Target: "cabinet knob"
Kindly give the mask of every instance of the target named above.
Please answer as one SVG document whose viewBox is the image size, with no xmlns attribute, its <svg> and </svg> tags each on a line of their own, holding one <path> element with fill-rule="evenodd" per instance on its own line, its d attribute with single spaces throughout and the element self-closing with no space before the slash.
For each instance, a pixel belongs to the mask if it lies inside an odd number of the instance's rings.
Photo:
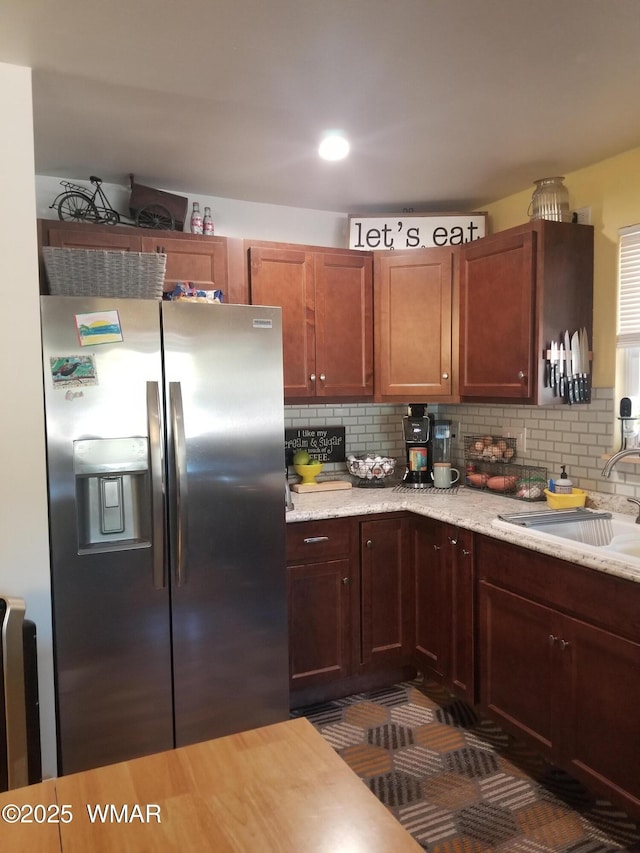
<svg viewBox="0 0 640 853">
<path fill-rule="evenodd" d="M 526 373 L 522 370 L 518 372 L 518 377 L 520 380 L 524 380 L 526 377 Z"/>
<path fill-rule="evenodd" d="M 447 380 L 449 378 L 449 374 L 446 372 L 442 374 L 442 378 L 443 380 Z"/>
<path fill-rule="evenodd" d="M 310 380 L 310 381 L 314 382 L 316 381 L 316 377 L 315 373 L 312 373 L 309 378 Z"/>
<path fill-rule="evenodd" d="M 570 646 L 570 642 L 563 639 L 561 639 L 560 642 L 560 647 L 562 651 L 566 650 Z"/>
<path fill-rule="evenodd" d="M 448 537 L 449 543 L 456 546 L 458 541 L 457 538 L 452 537 Z"/>
<path fill-rule="evenodd" d="M 471 551 L 463 548 L 462 550 L 462 554 L 465 556 L 467 556 L 471 554 Z"/>
<path fill-rule="evenodd" d="M 440 545 L 436 544 L 433 544 L 433 548 L 435 551 L 439 551 L 440 549 Z"/>
<path fill-rule="evenodd" d="M 325 381 L 326 379 L 326 377 L 324 373 L 321 373 L 319 378 L 320 378 L 321 381 Z"/>
<path fill-rule="evenodd" d="M 344 577 L 342 580 L 343 585 L 348 585 L 350 581 L 349 577 Z"/>
<path fill-rule="evenodd" d="M 548 639 L 549 643 L 550 646 L 554 646 L 557 641 L 558 641 L 558 637 L 552 634 L 550 634 Z"/>
<path fill-rule="evenodd" d="M 368 549 L 372 549 L 374 546 L 373 541 L 370 539 L 366 541 L 366 546 Z"/>
</svg>

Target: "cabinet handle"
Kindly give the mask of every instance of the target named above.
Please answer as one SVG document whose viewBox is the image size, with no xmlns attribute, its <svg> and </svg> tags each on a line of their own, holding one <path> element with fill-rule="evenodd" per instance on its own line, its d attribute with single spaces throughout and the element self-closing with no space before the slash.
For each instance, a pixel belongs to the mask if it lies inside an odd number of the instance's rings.
<svg viewBox="0 0 640 853">
<path fill-rule="evenodd" d="M 526 377 L 526 373 L 521 370 L 521 371 L 518 372 L 518 377 L 520 380 L 524 380 Z"/>
<path fill-rule="evenodd" d="M 321 373 L 319 378 L 320 378 L 321 381 L 325 381 L 326 379 L 326 377 L 324 373 Z"/>
<path fill-rule="evenodd" d="M 366 541 L 366 546 L 368 549 L 372 549 L 374 546 L 374 544 L 372 540 L 370 539 Z"/>
<path fill-rule="evenodd" d="M 548 639 L 549 641 L 549 645 L 552 646 L 558 641 L 558 637 L 552 634 L 550 634 Z"/>
<path fill-rule="evenodd" d="M 449 378 L 449 374 L 446 372 L 442 374 L 442 378 L 443 380 L 447 380 Z"/>
<path fill-rule="evenodd" d="M 344 577 L 342 580 L 343 585 L 348 585 L 350 581 L 349 577 Z"/>
<path fill-rule="evenodd" d="M 316 536 L 314 537 L 308 537 L 303 540 L 304 544 L 314 544 L 330 540 L 328 536 Z"/>
<path fill-rule="evenodd" d="M 560 647 L 562 651 L 566 650 L 570 645 L 570 641 L 566 641 L 562 638 L 560 641 Z"/>
<path fill-rule="evenodd" d="M 315 373 L 312 373 L 309 378 L 310 380 L 310 381 L 314 382 L 316 381 L 316 377 Z"/>
</svg>

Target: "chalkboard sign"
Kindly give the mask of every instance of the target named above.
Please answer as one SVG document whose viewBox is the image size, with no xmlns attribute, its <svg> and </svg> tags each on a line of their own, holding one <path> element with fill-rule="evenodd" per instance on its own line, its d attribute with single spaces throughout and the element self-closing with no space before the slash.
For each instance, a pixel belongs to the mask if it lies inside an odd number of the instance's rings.
<svg viewBox="0 0 640 853">
<path fill-rule="evenodd" d="M 345 461 L 345 427 L 313 427 L 285 428 L 285 451 L 287 464 L 292 464 L 293 454 L 299 450 L 305 450 L 316 460 L 324 462 L 338 462 Z"/>
</svg>

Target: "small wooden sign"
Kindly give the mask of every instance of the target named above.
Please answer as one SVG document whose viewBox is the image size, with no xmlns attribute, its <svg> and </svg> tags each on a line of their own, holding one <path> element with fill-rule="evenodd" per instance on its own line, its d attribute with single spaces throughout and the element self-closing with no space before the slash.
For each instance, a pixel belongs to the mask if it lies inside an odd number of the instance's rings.
<svg viewBox="0 0 640 853">
<path fill-rule="evenodd" d="M 379 215 L 367 217 L 349 215 L 349 248 L 365 250 L 392 250 L 425 248 L 460 245 L 486 236 L 487 212 L 424 214 L 411 213 Z"/>
<path fill-rule="evenodd" d="M 338 462 L 345 461 L 345 427 L 339 426 L 333 427 L 325 426 L 318 427 L 285 428 L 285 451 L 287 464 L 291 464 L 294 453 L 298 450 L 306 450 L 315 459 L 322 462 Z"/>
</svg>

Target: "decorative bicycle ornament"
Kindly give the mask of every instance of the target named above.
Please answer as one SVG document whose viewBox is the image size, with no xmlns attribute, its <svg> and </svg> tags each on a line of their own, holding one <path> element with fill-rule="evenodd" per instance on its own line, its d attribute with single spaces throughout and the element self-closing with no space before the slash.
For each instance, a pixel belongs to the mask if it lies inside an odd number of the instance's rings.
<svg viewBox="0 0 640 853">
<path fill-rule="evenodd" d="M 102 178 L 95 176 L 90 176 L 89 180 L 95 187 L 93 191 L 88 187 L 65 180 L 59 181 L 64 190 L 54 200 L 50 208 L 57 209 L 59 220 L 113 225 L 120 224 L 131 224 L 141 227 L 168 230 L 182 230 L 187 207 L 186 198 L 135 183 L 132 175 L 130 175 L 130 216 L 120 213 L 114 209 L 102 188 Z"/>
</svg>

